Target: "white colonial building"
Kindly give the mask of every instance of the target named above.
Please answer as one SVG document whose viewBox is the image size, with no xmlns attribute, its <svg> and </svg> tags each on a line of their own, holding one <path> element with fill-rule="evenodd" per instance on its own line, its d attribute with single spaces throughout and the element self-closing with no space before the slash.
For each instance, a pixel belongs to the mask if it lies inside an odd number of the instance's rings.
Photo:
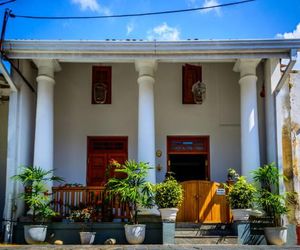
<svg viewBox="0 0 300 250">
<path fill-rule="evenodd" d="M 246 40 L 161 42 L 157 41 L 57 41 L 11 40 L 4 42 L 5 54 L 22 74 L 13 69 L 11 74 L 7 74 L 0 65 L 6 80 L 10 87 L 9 101 L 2 101 L 0 105 L 1 129 L 0 127 L 1 165 L 0 171 L 1 187 L 0 212 L 4 214 L 4 218 L 10 218 L 13 212 L 15 217 L 23 209 L 19 205 L 15 208 L 13 199 L 21 188 L 10 180 L 11 176 L 17 173 L 20 165 L 34 165 L 49 169 L 55 169 L 55 174 L 64 177 L 68 183 L 79 183 L 90 186 L 100 186 L 105 183 L 104 172 L 110 158 L 122 161 L 129 159 L 148 162 L 154 167 L 149 173 L 149 180 L 154 183 L 163 181 L 166 171 L 174 171 L 179 181 L 194 180 L 204 180 L 222 182 L 226 180 L 228 168 L 234 168 L 243 175 L 250 177 L 249 173 L 263 164 L 274 161 L 283 169 L 282 150 L 281 112 L 278 106 L 280 94 L 295 61 L 295 56 L 300 48 L 300 40 Z M 288 66 L 282 69 L 279 64 L 281 59 L 290 59 Z"/>
</svg>

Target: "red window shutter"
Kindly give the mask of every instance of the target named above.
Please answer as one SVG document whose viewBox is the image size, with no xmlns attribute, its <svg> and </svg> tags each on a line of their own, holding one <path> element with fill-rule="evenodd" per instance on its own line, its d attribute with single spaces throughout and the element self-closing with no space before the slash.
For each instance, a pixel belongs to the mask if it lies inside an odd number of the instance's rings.
<svg viewBox="0 0 300 250">
<path fill-rule="evenodd" d="M 111 84 L 111 75 L 112 69 L 111 71 L 111 66 L 93 66 L 92 71 L 92 104 L 111 104 L 111 89 L 112 91 Z"/>
<path fill-rule="evenodd" d="M 197 82 L 198 81 L 202 82 L 202 67 L 193 65 L 185 64 L 182 68 L 182 103 L 185 104 L 195 104 L 193 97 L 192 88 L 193 84 Z"/>
</svg>

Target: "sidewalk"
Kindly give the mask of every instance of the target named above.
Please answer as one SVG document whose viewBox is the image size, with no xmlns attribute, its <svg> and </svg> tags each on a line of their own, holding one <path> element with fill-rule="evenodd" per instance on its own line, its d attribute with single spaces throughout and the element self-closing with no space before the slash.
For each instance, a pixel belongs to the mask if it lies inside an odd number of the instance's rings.
<svg viewBox="0 0 300 250">
<path fill-rule="evenodd" d="M 10 250 L 14 249 L 37 250 L 39 249 L 44 250 L 50 249 L 63 250 L 77 250 L 81 249 L 96 250 L 152 250 L 186 250 L 190 249 L 199 250 L 229 250 L 233 249 L 235 250 L 239 249 L 252 250 L 262 250 L 266 249 L 267 250 L 280 249 L 287 250 L 298 249 L 300 250 L 300 246 L 278 246 L 256 245 L 258 246 L 250 245 L 203 245 L 185 244 L 179 245 L 175 244 L 173 245 L 60 245 L 62 246 L 54 245 L 5 245 L 7 246 L 0 245 L 0 249 L 6 249 Z"/>
</svg>

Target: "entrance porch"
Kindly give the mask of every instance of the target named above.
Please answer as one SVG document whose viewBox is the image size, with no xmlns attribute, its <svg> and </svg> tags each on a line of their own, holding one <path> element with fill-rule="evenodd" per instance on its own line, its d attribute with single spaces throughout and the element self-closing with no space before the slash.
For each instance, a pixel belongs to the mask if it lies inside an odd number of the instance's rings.
<svg viewBox="0 0 300 250">
<path fill-rule="evenodd" d="M 129 158 L 147 162 L 153 167 L 149 172 L 148 180 L 154 183 L 163 181 L 165 174 L 168 170 L 176 172 L 180 181 L 208 181 L 208 186 L 214 186 L 213 192 L 207 191 L 207 197 L 215 197 L 220 183 L 225 182 L 228 168 L 234 168 L 243 175 L 249 177 L 250 171 L 265 163 L 277 160 L 276 122 L 275 89 L 281 78 L 279 58 L 289 58 L 299 42 L 283 41 L 218 41 L 143 42 L 117 42 L 13 41 L 5 41 L 4 48 L 8 57 L 17 60 L 20 71 L 31 81 L 32 89 L 26 85 L 15 71 L 12 76 L 13 82 L 20 88 L 10 94 L 9 106 L 8 131 L 9 139 L 6 177 L 4 218 L 8 220 L 17 219 L 24 211 L 22 203 L 14 200 L 21 188 L 10 181 L 10 177 L 18 172 L 18 165 L 33 165 L 40 166 L 47 170 L 54 170 L 55 175 L 63 177 L 68 184 L 82 184 L 76 190 L 54 187 L 56 209 L 64 214 L 69 212 L 60 201 L 66 202 L 65 197 L 72 197 L 67 201 L 71 206 L 84 199 L 88 203 L 103 204 L 103 184 L 106 180 L 105 169 L 108 161 L 114 157 L 121 162 Z M 127 206 L 117 202 L 111 206 L 117 219 L 127 219 Z M 208 211 L 224 202 L 211 199 L 213 204 L 201 214 L 218 214 L 220 219 L 226 213 Z M 187 202 L 194 203 L 199 191 L 195 184 L 192 193 Z M 111 143 L 112 138 L 127 138 L 120 143 Z M 97 143 L 90 143 L 94 138 L 107 138 Z M 203 221 L 202 215 L 190 220 Z M 198 203 L 195 214 L 203 209 Z M 196 138 L 207 138 L 203 143 L 199 142 Z"/>
</svg>

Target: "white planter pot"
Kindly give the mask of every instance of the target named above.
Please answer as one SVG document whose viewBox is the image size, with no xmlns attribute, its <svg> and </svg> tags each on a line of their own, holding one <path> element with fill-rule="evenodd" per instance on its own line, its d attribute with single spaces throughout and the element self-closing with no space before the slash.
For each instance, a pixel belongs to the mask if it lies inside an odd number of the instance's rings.
<svg viewBox="0 0 300 250">
<path fill-rule="evenodd" d="M 80 236 L 81 244 L 93 244 L 95 238 L 96 232 L 79 232 Z"/>
<path fill-rule="evenodd" d="M 252 210 L 250 209 L 232 209 L 233 220 L 236 221 L 247 221 L 249 218 L 249 216 Z"/>
<path fill-rule="evenodd" d="M 129 244 L 139 244 L 143 243 L 144 239 L 145 239 L 145 235 L 146 225 L 140 224 L 137 224 L 133 225 L 126 225 L 124 226 L 125 230 L 125 235 L 127 240 Z"/>
<path fill-rule="evenodd" d="M 34 244 L 44 242 L 46 237 L 47 230 L 47 226 L 45 225 L 25 225 L 24 228 L 24 234 L 25 240 L 27 243 L 28 244 Z"/>
<path fill-rule="evenodd" d="M 286 243 L 287 239 L 287 228 L 285 227 L 265 227 L 264 229 L 264 233 L 266 240 L 269 245 L 282 245 Z"/>
<path fill-rule="evenodd" d="M 176 221 L 177 211 L 178 213 L 178 208 L 163 208 L 159 209 L 161 215 L 162 221 L 167 222 L 174 222 Z"/>
</svg>

